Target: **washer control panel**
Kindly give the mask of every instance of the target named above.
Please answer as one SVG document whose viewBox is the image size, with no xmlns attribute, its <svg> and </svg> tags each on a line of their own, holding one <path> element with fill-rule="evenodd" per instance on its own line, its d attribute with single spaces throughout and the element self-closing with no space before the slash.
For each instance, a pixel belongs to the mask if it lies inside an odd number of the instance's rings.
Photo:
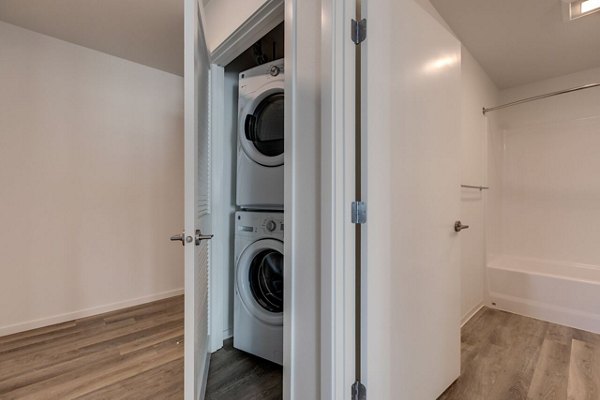
<svg viewBox="0 0 600 400">
<path fill-rule="evenodd" d="M 240 211 L 235 213 L 235 219 L 236 235 L 249 236 L 274 237 L 273 238 L 283 239 L 284 227 L 284 216 L 283 212 L 256 212 Z"/>
</svg>

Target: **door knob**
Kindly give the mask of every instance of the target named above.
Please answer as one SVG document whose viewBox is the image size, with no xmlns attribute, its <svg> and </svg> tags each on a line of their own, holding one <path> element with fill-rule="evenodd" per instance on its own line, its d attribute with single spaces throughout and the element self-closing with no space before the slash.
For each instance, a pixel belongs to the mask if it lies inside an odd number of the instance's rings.
<svg viewBox="0 0 600 400">
<path fill-rule="evenodd" d="M 211 240 L 214 235 L 211 234 L 203 235 L 200 229 L 197 229 L 195 233 L 195 244 L 198 245 L 199 245 L 202 240 Z M 192 241 L 190 240 L 189 240 L 190 242 Z"/>
<path fill-rule="evenodd" d="M 469 225 L 464 225 L 460 222 L 462 221 L 456 221 L 454 225 L 454 228 L 455 232 L 459 232 L 465 229 L 468 229 L 469 227 Z"/>
<path fill-rule="evenodd" d="M 173 241 L 181 241 L 181 244 L 184 245 L 185 245 L 185 241 L 184 240 L 185 235 L 183 232 L 182 234 L 174 235 L 170 237 L 170 240 Z"/>
</svg>

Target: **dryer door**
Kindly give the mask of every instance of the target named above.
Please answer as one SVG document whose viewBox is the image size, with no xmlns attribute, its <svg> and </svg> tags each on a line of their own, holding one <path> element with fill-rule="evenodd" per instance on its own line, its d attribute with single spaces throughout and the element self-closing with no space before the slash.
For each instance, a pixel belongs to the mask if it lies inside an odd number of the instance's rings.
<svg viewBox="0 0 600 400">
<path fill-rule="evenodd" d="M 261 92 L 261 94 L 248 104 L 241 116 L 239 129 L 240 135 L 240 142 L 247 155 L 254 161 L 262 165 L 271 167 L 278 166 L 283 164 L 284 149 L 284 93 L 281 81 L 279 83 L 270 85 Z"/>
<path fill-rule="evenodd" d="M 251 244 L 241 254 L 238 261 L 236 275 L 236 288 L 244 306 L 253 316 L 268 324 L 283 325 L 283 285 L 284 279 L 283 242 L 272 239 L 262 239 Z"/>
</svg>

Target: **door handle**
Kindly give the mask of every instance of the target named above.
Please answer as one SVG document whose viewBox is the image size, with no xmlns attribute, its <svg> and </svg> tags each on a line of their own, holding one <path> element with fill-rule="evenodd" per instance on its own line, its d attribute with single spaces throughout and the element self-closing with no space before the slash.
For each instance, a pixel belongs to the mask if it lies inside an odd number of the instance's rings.
<svg viewBox="0 0 600 400">
<path fill-rule="evenodd" d="M 454 228 L 455 232 L 459 232 L 465 229 L 468 229 L 469 227 L 469 225 L 464 225 L 460 222 L 462 221 L 456 221 L 454 225 Z"/>
<path fill-rule="evenodd" d="M 208 240 L 212 239 L 214 235 L 210 234 L 204 235 L 199 228 L 195 232 L 195 237 L 189 236 L 186 237 L 184 232 L 181 234 L 171 236 L 170 239 L 172 241 L 181 241 L 182 245 L 185 245 L 186 242 L 189 243 L 195 242 L 195 245 L 199 245 L 202 240 Z"/>
<path fill-rule="evenodd" d="M 185 238 L 185 234 L 183 231 L 182 234 L 174 235 L 170 237 L 170 240 L 173 241 L 181 241 L 181 244 L 184 245 L 185 245 L 184 236 Z"/>
<path fill-rule="evenodd" d="M 201 230 L 199 229 L 198 228 L 195 232 L 195 245 L 199 245 L 200 244 L 202 240 L 208 240 L 212 239 L 214 235 L 212 234 L 205 234 L 207 235 L 202 234 Z M 191 242 L 191 237 L 188 237 L 186 241 Z"/>
</svg>

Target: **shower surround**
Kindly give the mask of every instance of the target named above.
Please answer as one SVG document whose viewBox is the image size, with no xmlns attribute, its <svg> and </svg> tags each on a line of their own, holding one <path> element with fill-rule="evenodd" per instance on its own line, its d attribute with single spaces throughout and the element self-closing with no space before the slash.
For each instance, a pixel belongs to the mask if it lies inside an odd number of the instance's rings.
<svg viewBox="0 0 600 400">
<path fill-rule="evenodd" d="M 488 304 L 508 311 L 600 333 L 600 87 L 515 106 L 488 114 L 488 183 L 491 188 L 488 194 L 487 211 L 487 271 Z M 600 68 L 504 91 L 500 94 L 504 102 L 594 82 L 600 82 Z"/>
</svg>

